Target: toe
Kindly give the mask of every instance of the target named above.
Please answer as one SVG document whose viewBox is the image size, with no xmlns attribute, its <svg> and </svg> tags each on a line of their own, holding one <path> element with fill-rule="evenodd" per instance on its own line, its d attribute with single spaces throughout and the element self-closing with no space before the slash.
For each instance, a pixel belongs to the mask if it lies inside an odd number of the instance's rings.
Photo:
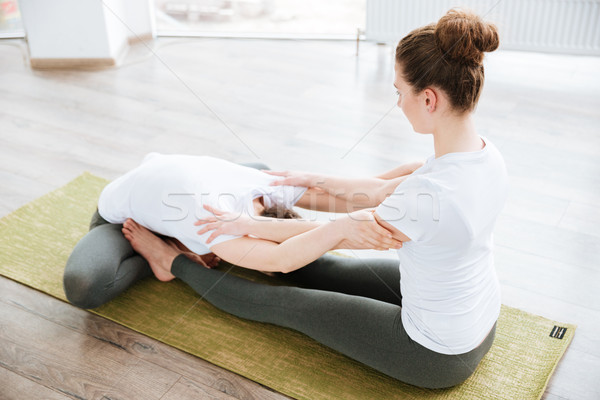
<svg viewBox="0 0 600 400">
<path fill-rule="evenodd" d="M 135 230 L 137 232 L 141 232 L 143 227 L 136 222 L 137 221 L 132 220 L 131 225 L 133 230 Z"/>
</svg>

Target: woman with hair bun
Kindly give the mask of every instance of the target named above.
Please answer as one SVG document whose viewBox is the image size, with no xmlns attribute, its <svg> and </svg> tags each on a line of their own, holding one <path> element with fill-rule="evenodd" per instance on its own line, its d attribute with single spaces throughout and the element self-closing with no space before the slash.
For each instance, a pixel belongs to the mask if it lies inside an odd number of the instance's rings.
<svg viewBox="0 0 600 400">
<path fill-rule="evenodd" d="M 214 305 L 239 317 L 276 324 L 297 330 L 332 348 L 403 382 L 427 388 L 444 388 L 462 383 L 470 376 L 492 345 L 501 305 L 499 286 L 493 263 L 493 228 L 507 196 L 507 173 L 502 156 L 490 140 L 477 134 L 472 115 L 480 96 L 484 81 L 483 53 L 496 50 L 499 44 L 497 29 L 469 11 L 451 10 L 437 22 L 412 31 L 399 42 L 396 51 L 394 84 L 398 94 L 398 104 L 417 133 L 433 134 L 434 152 L 423 165 L 403 165 L 377 178 L 349 179 L 302 172 L 269 172 L 281 178 L 273 184 L 309 187 L 297 206 L 336 212 L 360 208 L 366 209 L 339 220 L 321 224 L 305 232 L 294 232 L 295 220 L 274 222 L 224 218 L 228 214 L 212 209 L 216 216 L 198 221 L 203 227 L 198 233 L 213 231 L 212 237 L 228 234 L 278 237 L 280 241 L 303 239 L 304 251 L 330 248 L 360 248 L 363 231 L 379 225 L 389 230 L 393 238 L 404 243 L 397 251 L 399 260 L 360 260 L 326 255 L 284 276 L 303 288 L 262 285 L 227 275 L 220 271 L 199 267 L 184 256 L 150 238 L 147 231 L 131 228 L 126 233 L 134 248 L 147 258 L 154 270 L 162 270 L 183 280 Z M 213 247 L 217 252 L 222 243 Z M 239 250 L 251 252 L 253 248 Z"/>
</svg>

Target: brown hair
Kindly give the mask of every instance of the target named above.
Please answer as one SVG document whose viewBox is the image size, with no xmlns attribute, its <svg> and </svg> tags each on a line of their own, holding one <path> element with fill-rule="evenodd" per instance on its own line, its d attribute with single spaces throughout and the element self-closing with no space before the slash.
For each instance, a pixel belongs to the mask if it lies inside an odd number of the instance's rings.
<svg viewBox="0 0 600 400">
<path fill-rule="evenodd" d="M 294 210 L 285 208 L 277 205 L 272 206 L 264 209 L 261 215 L 266 217 L 282 219 L 301 219 L 302 217 L 296 212 Z"/>
<path fill-rule="evenodd" d="M 451 9 L 435 24 L 431 24 L 414 30 L 401 40 L 396 49 L 396 61 L 402 68 L 404 79 L 411 85 L 414 92 L 418 93 L 430 86 L 436 87 L 444 91 L 450 101 L 452 108 L 459 112 L 472 111 L 477 103 L 484 83 L 484 69 L 482 64 L 484 53 L 496 50 L 500 42 L 496 26 L 485 22 L 477 15 L 469 11 Z"/>
</svg>

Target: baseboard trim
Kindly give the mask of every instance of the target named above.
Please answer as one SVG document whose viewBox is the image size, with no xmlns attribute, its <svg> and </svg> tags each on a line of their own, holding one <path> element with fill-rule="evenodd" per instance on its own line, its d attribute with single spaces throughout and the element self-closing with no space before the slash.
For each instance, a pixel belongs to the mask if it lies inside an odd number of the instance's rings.
<svg viewBox="0 0 600 400">
<path fill-rule="evenodd" d="M 120 65 L 127 54 L 129 49 L 129 44 L 127 41 L 123 41 L 120 46 L 114 57 L 106 58 L 30 58 L 30 64 L 32 69 L 66 69 L 75 70 L 98 69 L 114 67 Z"/>
<path fill-rule="evenodd" d="M 133 45 L 138 43 L 150 41 L 154 39 L 154 36 L 152 32 L 147 32 L 149 33 L 145 33 L 133 36 L 128 37 L 128 43 L 129 45 Z"/>
<path fill-rule="evenodd" d="M 32 69 L 82 69 L 99 68 L 112 67 L 116 65 L 116 60 L 113 58 L 30 58 L 30 64 Z"/>
</svg>

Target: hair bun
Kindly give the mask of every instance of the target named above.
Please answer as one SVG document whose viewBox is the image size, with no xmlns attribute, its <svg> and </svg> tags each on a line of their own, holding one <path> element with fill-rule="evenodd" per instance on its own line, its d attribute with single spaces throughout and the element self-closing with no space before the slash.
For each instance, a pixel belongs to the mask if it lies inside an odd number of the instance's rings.
<svg viewBox="0 0 600 400">
<path fill-rule="evenodd" d="M 499 38 L 496 26 L 490 23 L 484 22 L 479 16 L 472 12 L 454 9 L 451 9 L 439 20 L 435 27 L 434 36 L 437 45 L 446 57 L 455 61 L 478 65 L 482 63 L 485 52 L 490 52 L 496 50 L 499 45 Z"/>
</svg>

